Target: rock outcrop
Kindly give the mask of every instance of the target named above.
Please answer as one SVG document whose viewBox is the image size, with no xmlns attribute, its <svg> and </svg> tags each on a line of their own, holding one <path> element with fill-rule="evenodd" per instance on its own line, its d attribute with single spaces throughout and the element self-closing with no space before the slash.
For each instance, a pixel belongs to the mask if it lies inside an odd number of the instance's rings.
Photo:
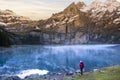
<svg viewBox="0 0 120 80">
<path fill-rule="evenodd" d="M 9 38 L 3 30 L 2 26 L 3 28 L 5 25 L 4 24 L 0 24 L 0 46 L 3 47 L 9 47 L 12 43 Z"/>
</svg>

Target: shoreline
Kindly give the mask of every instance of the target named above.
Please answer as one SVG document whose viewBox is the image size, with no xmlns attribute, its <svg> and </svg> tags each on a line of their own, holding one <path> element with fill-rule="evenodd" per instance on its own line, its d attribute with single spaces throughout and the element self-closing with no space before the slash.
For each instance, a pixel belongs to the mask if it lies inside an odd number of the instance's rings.
<svg viewBox="0 0 120 80">
<path fill-rule="evenodd" d="M 78 76 L 82 76 L 80 75 L 80 71 L 78 70 L 74 72 L 70 71 L 65 73 L 60 73 L 58 72 L 54 73 L 50 72 L 44 75 L 33 74 L 25 77 L 26 78 L 22 79 L 16 75 L 15 75 L 1 76 L 0 74 L 0 80 L 61 80 L 66 79 L 64 80 L 68 79 L 68 80 L 73 78 L 74 77 L 78 75 Z M 93 73 L 97 71 L 101 73 L 104 73 L 105 71 L 101 69 L 105 69 L 106 68 L 107 69 L 113 67 L 120 66 L 120 65 L 116 65 L 114 66 L 105 67 L 98 69 L 94 69 L 91 71 L 85 72 L 84 71 L 83 76 L 85 75 L 89 75 L 87 74 Z"/>
</svg>

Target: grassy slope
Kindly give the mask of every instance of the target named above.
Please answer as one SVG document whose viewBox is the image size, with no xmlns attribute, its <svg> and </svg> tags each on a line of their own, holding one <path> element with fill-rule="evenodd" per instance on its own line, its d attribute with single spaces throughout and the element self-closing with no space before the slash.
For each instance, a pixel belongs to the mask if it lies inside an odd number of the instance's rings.
<svg viewBox="0 0 120 80">
<path fill-rule="evenodd" d="M 120 66 L 111 66 L 113 67 L 104 68 L 100 70 L 98 70 L 94 72 L 88 73 L 90 74 L 84 74 L 83 76 L 79 75 L 75 75 L 73 78 L 69 79 L 64 78 L 63 80 L 120 80 Z M 101 72 L 102 71 L 104 72 Z"/>
</svg>

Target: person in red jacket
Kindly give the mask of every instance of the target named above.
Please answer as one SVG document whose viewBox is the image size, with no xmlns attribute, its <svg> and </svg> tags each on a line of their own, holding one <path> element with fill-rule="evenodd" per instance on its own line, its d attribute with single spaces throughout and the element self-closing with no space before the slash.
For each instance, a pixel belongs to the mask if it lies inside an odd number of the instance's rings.
<svg viewBox="0 0 120 80">
<path fill-rule="evenodd" d="M 79 65 L 81 74 L 82 76 L 83 74 L 84 62 L 82 61 L 81 60 Z"/>
</svg>

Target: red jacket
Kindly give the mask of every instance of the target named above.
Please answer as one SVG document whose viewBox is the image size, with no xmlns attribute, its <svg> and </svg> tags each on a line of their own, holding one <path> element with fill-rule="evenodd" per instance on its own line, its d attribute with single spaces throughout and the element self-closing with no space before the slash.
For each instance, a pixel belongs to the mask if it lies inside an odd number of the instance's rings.
<svg viewBox="0 0 120 80">
<path fill-rule="evenodd" d="M 80 62 L 79 66 L 80 68 L 84 68 L 84 62 Z"/>
</svg>

